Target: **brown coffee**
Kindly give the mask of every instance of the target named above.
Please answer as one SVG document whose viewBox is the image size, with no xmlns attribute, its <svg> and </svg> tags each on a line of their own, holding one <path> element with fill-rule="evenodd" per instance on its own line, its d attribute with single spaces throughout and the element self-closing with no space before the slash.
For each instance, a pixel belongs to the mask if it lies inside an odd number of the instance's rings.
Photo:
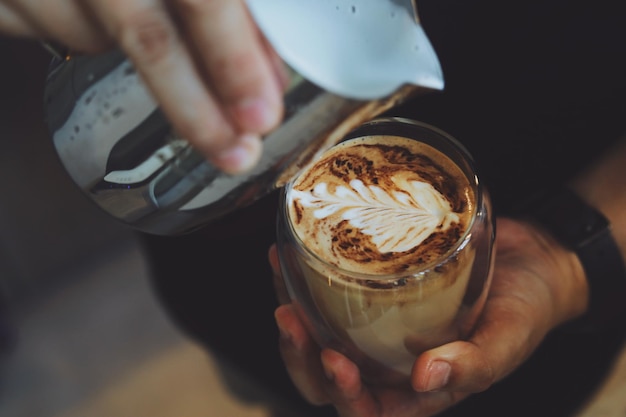
<svg viewBox="0 0 626 417">
<path fill-rule="evenodd" d="M 294 284 L 294 298 L 302 302 L 304 311 L 322 343 L 341 350 L 358 363 L 365 375 L 380 382 L 398 379 L 381 373 L 382 368 L 403 379 L 409 374 L 416 356 L 424 350 L 463 336 L 468 320 L 458 320 L 470 308 L 463 303 L 477 253 L 469 233 L 474 225 L 477 211 L 477 189 L 472 180 L 452 159 L 434 147 L 420 141 L 398 136 L 374 135 L 347 140 L 330 149 L 297 177 L 286 191 L 285 209 L 292 233 L 300 248 L 289 262 L 295 262 L 304 285 Z"/>
<path fill-rule="evenodd" d="M 423 267 L 439 260 L 457 245 L 471 223 L 475 207 L 475 195 L 467 177 L 452 160 L 436 149 L 424 143 L 405 138 L 389 136 L 369 136 L 344 142 L 329 150 L 319 161 L 302 173 L 292 187 L 288 196 L 290 216 L 294 230 L 307 248 L 325 261 L 339 268 L 355 272 L 379 275 L 406 273 Z"/>
</svg>

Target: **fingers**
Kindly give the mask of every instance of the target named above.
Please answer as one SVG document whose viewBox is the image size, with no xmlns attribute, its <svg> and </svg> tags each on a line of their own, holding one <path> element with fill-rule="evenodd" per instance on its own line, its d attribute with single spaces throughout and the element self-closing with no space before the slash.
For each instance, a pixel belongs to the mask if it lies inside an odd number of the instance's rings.
<svg viewBox="0 0 626 417">
<path fill-rule="evenodd" d="M 190 143 L 222 169 L 235 172 L 247 169 L 255 162 L 247 158 L 251 152 L 257 152 L 252 158 L 258 158 L 259 144 L 257 138 L 250 138 L 234 140 L 236 133 L 222 112 L 218 103 L 207 86 L 195 63 L 192 52 L 186 45 L 169 12 L 160 0 L 86 0 L 107 30 L 116 40 L 135 66 L 145 82 L 180 135 L 186 138 Z"/>
<path fill-rule="evenodd" d="M 269 58 L 273 74 L 279 87 L 280 92 L 286 91 L 291 83 L 291 78 L 290 74 L 285 65 L 283 61 L 264 35 L 260 33 L 258 34 L 262 39 L 264 47 L 266 53 Z M 280 111 L 282 112 L 284 110 L 281 105 Z"/>
<path fill-rule="evenodd" d="M 452 392 L 435 392 L 417 393 L 404 385 L 385 387 L 368 386 L 362 382 L 358 368 L 354 363 L 338 352 L 331 350 L 322 350 L 321 358 L 326 377 L 332 382 L 327 391 L 332 403 L 341 417 L 379 417 L 383 416 L 406 417 L 428 417 L 436 414 L 465 398 L 469 394 Z"/>
<path fill-rule="evenodd" d="M 488 298 L 477 328 L 469 341 L 450 343 L 423 353 L 417 360 L 413 370 L 412 380 L 413 388 L 420 392 L 443 390 L 447 391 L 476 392 L 484 390 L 513 371 L 526 360 L 542 341 L 551 328 L 560 323 L 564 311 L 571 311 L 559 304 L 566 304 L 561 293 L 570 294 L 569 304 L 578 307 L 582 304 L 573 290 L 563 286 L 564 277 L 571 275 L 571 270 L 561 270 L 562 264 L 557 256 L 523 224 L 499 220 L 498 225 L 497 252 L 493 278 Z M 561 286 L 555 289 L 555 282 Z"/>
<path fill-rule="evenodd" d="M 321 351 L 314 341 L 310 337 L 292 305 L 284 305 L 276 309 L 275 316 L 281 335 L 280 347 L 282 356 L 293 383 L 299 390 L 307 401 L 315 405 L 333 404 L 342 417 L 375 417 L 380 416 L 380 408 L 374 398 L 362 383 L 359 371 L 355 364 L 336 351 L 325 349 Z"/>
<path fill-rule="evenodd" d="M 324 405 L 330 402 L 325 385 L 329 383 L 327 380 L 320 362 L 320 349 L 312 339 L 299 319 L 292 305 L 282 305 L 275 312 L 275 318 L 281 335 L 280 342 L 280 349 L 285 365 L 294 384 L 299 390 L 307 401 L 315 405 Z"/>
<path fill-rule="evenodd" d="M 503 308 L 491 306 L 485 313 L 482 323 L 470 340 L 453 342 L 427 351 L 418 357 L 413 370 L 412 385 L 417 392 L 427 392 L 440 391 L 474 393 L 483 391 L 515 369 L 532 351 L 534 343 L 530 343 L 533 323 L 509 307 Z"/>
<path fill-rule="evenodd" d="M 293 383 L 310 403 L 317 405 L 324 405 L 330 402 L 327 388 L 334 375 L 332 357 L 325 370 L 320 361 L 320 349 L 310 335 L 292 305 L 281 275 L 277 249 L 274 243 L 268 251 L 268 259 L 273 272 L 274 284 L 280 305 L 275 312 L 275 319 L 281 336 L 279 345 L 283 360 Z"/>
<path fill-rule="evenodd" d="M 225 172 L 235 174 L 250 170 L 260 158 L 262 147 L 261 136 L 278 124 L 282 114 L 282 93 L 273 71 L 271 61 L 242 0 L 172 0 L 168 9 L 160 0 L 87 0 L 104 19 L 108 30 L 113 35 L 136 66 L 177 131 L 216 166 Z M 170 12 L 174 13 L 180 25 L 176 26 Z"/>
<path fill-rule="evenodd" d="M 494 371 L 492 365 L 479 347 L 467 342 L 454 342 L 429 351 L 421 355 L 416 362 L 414 369 L 412 383 L 414 389 L 419 392 L 458 391 L 473 393 L 483 391 L 495 382 Z"/>
<path fill-rule="evenodd" d="M 283 65 L 254 23 L 243 0 L 45 0 L 0 0 L 0 30 L 6 33 L 54 40 L 80 52 L 96 52 L 117 43 L 132 62 L 178 134 L 186 139 L 218 168 L 228 173 L 237 174 L 251 169 L 261 157 L 262 145 L 261 137 L 277 126 L 282 118 L 283 107 L 282 96 L 286 85 Z"/>
<path fill-rule="evenodd" d="M 184 28 L 192 39 L 198 40 L 197 51 L 200 64 L 207 72 L 211 80 L 221 80 L 213 85 L 215 91 L 221 102 L 240 130 L 251 132 L 266 133 L 276 126 L 280 120 L 282 101 L 282 90 L 274 73 L 271 60 L 267 54 L 264 42 L 245 6 L 241 1 L 225 0 L 202 1 L 198 0 L 175 0 L 174 3 L 185 24 Z"/>
<path fill-rule="evenodd" d="M 333 384 L 330 394 L 331 400 L 338 412 L 343 417 L 376 417 L 381 415 L 381 411 L 379 405 L 370 392 L 363 384 L 360 377 L 360 373 L 356 365 L 341 354 L 332 350 L 324 349 L 321 354 L 322 365 L 327 379 Z"/>
</svg>

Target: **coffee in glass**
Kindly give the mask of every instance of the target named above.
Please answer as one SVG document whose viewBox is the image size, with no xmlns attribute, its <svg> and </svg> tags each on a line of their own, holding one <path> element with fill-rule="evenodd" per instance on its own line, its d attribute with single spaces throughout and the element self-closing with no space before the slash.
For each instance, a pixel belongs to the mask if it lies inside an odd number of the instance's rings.
<svg viewBox="0 0 626 417">
<path fill-rule="evenodd" d="M 494 229 L 490 200 L 486 189 L 479 181 L 472 158 L 464 147 L 448 134 L 424 123 L 398 118 L 381 118 L 363 125 L 302 170 L 283 190 L 278 221 L 278 251 L 285 285 L 300 316 L 321 346 L 338 350 L 358 364 L 365 380 L 371 383 L 391 384 L 406 381 L 416 358 L 421 352 L 448 342 L 465 338 L 469 335 L 481 311 L 490 282 Z"/>
</svg>

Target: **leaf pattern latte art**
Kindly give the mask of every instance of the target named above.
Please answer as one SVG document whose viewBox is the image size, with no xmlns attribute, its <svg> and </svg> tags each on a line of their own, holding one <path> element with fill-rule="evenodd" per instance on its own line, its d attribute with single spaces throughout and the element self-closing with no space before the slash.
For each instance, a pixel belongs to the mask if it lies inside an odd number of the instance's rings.
<svg viewBox="0 0 626 417">
<path fill-rule="evenodd" d="M 370 237 L 381 253 L 392 252 L 404 252 L 417 246 L 435 231 L 447 229 L 451 224 L 459 221 L 459 215 L 453 212 L 450 203 L 430 184 L 417 181 L 409 181 L 402 189 L 388 192 L 375 185 L 365 186 L 361 180 L 351 180 L 349 187 L 341 185 L 336 187 L 333 194 L 326 183 L 318 183 L 311 192 L 292 189 L 292 199 L 297 200 L 305 207 L 314 209 L 314 216 L 318 219 L 325 219 L 337 213 L 354 227 Z"/>
</svg>

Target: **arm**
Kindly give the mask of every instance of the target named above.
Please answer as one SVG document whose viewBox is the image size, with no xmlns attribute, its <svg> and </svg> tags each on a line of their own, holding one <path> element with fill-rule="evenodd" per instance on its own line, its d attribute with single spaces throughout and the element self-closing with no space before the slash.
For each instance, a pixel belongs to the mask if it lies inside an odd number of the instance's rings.
<svg viewBox="0 0 626 417">
<path fill-rule="evenodd" d="M 581 319 L 571 323 L 570 328 L 591 330 L 605 328 L 615 316 L 625 309 L 621 300 L 626 290 L 626 171 L 626 135 L 603 157 L 597 161 L 573 180 L 569 185 L 575 196 L 581 200 L 582 204 L 579 209 L 586 213 L 584 224 L 589 232 L 581 235 L 585 238 L 571 239 L 573 243 L 569 243 L 557 229 L 555 235 L 577 254 L 585 273 L 589 291 L 587 312 Z M 586 240 L 592 243 L 580 243 Z M 565 221 L 564 226 L 570 226 Z"/>
<path fill-rule="evenodd" d="M 626 290 L 626 274 L 624 237 L 625 225 L 624 209 L 626 202 L 624 195 L 626 190 L 624 181 L 626 154 L 626 139 L 622 138 L 605 155 L 594 162 L 563 188 L 553 189 L 531 202 L 521 215 L 527 217 L 549 238 L 555 238 L 572 256 L 573 262 L 577 263 L 582 274 L 578 279 L 585 279 L 578 285 L 587 287 L 583 292 L 587 293 L 586 302 L 586 313 L 577 320 L 568 324 L 569 330 L 601 330 L 623 309 L 620 299 Z"/>
<path fill-rule="evenodd" d="M 604 214 L 610 222 L 613 236 L 624 258 L 626 259 L 626 135 L 625 135 L 605 157 L 593 164 L 572 182 L 572 189 L 584 200 Z"/>
</svg>

